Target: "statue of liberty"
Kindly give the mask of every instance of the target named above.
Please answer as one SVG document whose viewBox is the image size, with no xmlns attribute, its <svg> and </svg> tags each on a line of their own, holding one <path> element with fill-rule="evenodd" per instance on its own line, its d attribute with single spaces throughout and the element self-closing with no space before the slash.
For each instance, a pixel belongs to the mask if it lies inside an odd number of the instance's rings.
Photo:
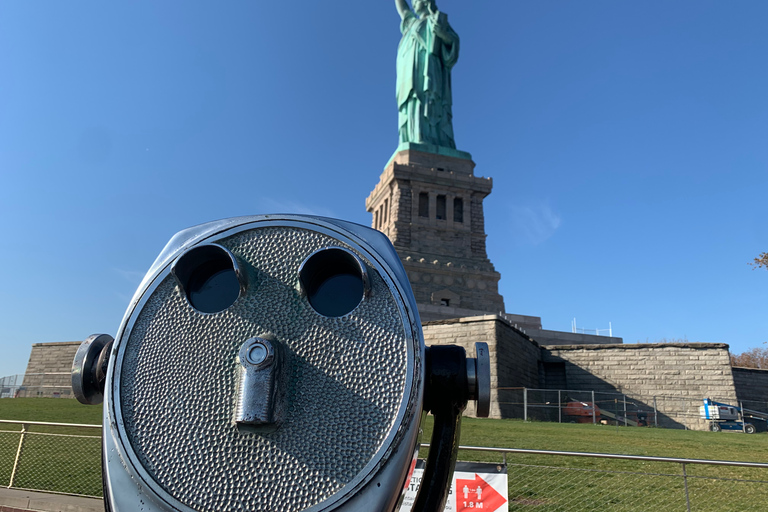
<svg viewBox="0 0 768 512">
<path fill-rule="evenodd" d="M 401 19 L 402 37 L 398 48 L 397 61 L 397 101 L 399 113 L 399 143 L 412 143 L 431 144 L 448 148 L 456 149 L 452 125 L 452 103 L 451 70 L 459 58 L 459 37 L 448 24 L 447 15 L 438 11 L 434 0 L 412 0 L 413 12 L 404 0 L 394 0 Z"/>
</svg>

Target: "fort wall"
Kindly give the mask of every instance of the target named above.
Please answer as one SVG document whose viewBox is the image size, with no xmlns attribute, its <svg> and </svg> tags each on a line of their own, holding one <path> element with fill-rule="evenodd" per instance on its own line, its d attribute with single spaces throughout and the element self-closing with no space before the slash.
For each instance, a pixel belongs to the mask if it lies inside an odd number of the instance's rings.
<svg viewBox="0 0 768 512">
<path fill-rule="evenodd" d="M 540 346 L 497 314 L 482 316 L 427 322 L 423 326 L 424 337 L 427 346 L 452 344 L 461 346 L 467 351 L 467 357 L 475 357 L 475 342 L 484 342 L 488 343 L 491 368 L 491 402 L 490 417 L 497 418 L 522 417 L 512 404 L 499 403 L 499 388 L 518 387 L 539 387 L 538 363 L 540 358 Z M 474 416 L 474 405 L 470 404 L 466 412 L 467 416 Z"/>
<path fill-rule="evenodd" d="M 763 411 L 768 410 L 768 370 L 764 369 L 735 367 L 732 370 L 737 395 L 739 400 L 744 402 L 744 407 L 750 409 L 757 409 Z"/>
<path fill-rule="evenodd" d="M 689 343 L 685 344 L 645 344 L 544 346 L 542 352 L 543 365 L 563 363 L 565 372 L 566 389 L 624 393 L 630 399 L 645 403 L 646 409 L 652 409 L 655 400 L 659 415 L 659 426 L 698 429 L 707 429 L 707 422 L 699 417 L 698 407 L 706 397 L 732 404 L 736 399 L 736 387 L 731 369 L 727 344 Z"/>
<path fill-rule="evenodd" d="M 82 341 L 68 342 L 38 343 L 32 345 L 30 356 L 22 384 L 19 390 L 19 396 L 36 397 L 34 396 L 47 397 L 57 396 L 66 397 L 73 397 L 71 386 L 71 373 L 72 363 L 76 352 Z"/>
</svg>

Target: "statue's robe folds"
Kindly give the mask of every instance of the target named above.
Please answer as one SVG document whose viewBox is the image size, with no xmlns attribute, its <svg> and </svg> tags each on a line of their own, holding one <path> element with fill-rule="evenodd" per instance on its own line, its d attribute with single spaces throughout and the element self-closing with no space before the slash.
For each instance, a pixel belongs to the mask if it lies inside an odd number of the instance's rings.
<svg viewBox="0 0 768 512">
<path fill-rule="evenodd" d="M 452 43 L 448 44 L 435 34 L 427 18 L 420 19 L 408 10 L 401 23 L 402 37 L 398 48 L 397 65 L 397 100 L 399 112 L 399 134 L 401 143 L 409 142 L 431 144 L 455 149 L 452 121 L 451 69 L 458 60 L 459 46 L 459 37 L 444 20 L 443 26 Z"/>
</svg>

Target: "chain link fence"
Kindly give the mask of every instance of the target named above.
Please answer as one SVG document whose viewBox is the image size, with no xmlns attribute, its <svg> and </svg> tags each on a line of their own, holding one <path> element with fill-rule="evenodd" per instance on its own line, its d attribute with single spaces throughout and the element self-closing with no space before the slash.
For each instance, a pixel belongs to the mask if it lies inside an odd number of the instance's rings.
<svg viewBox="0 0 768 512">
<path fill-rule="evenodd" d="M 17 374 L 0 378 L 0 398 L 12 398 L 16 397 L 17 391 L 21 387 L 23 380 L 24 374 Z"/>
<path fill-rule="evenodd" d="M 71 372 L 47 372 L 45 373 L 31 373 L 12 375 L 0 378 L 0 398 L 20 398 L 39 397 L 70 398 L 74 397 L 71 386 Z"/>
<path fill-rule="evenodd" d="M 50 492 L 92 497 L 102 497 L 101 470 L 101 426 L 0 420 L 0 485 L 9 488 Z"/>
<path fill-rule="evenodd" d="M 460 447 L 460 459 L 499 462 L 508 466 L 508 511 L 558 512 L 629 511 L 652 509 L 668 511 L 712 511 L 754 509 L 768 502 L 768 464 L 568 452 L 477 447 Z M 3 487 L 95 497 L 102 496 L 101 471 L 100 426 L 0 420 L 0 483 Z"/>
<path fill-rule="evenodd" d="M 539 421 L 567 423 L 589 423 L 625 426 L 647 426 L 668 428 L 704 430 L 709 427 L 709 421 L 702 418 L 699 409 L 703 404 L 703 398 L 710 398 L 718 402 L 726 403 L 762 414 L 768 414 L 768 402 L 738 401 L 716 397 L 702 397 L 698 399 L 675 396 L 646 396 L 596 391 L 517 388 L 498 388 L 499 406 L 503 417 Z M 757 417 L 750 418 L 747 413 L 747 421 L 753 423 L 759 433 L 767 430 L 765 421 Z"/>
<path fill-rule="evenodd" d="M 460 458 L 483 458 L 478 452 L 494 453 L 508 468 L 508 511 L 561 512 L 585 512 L 654 510 L 690 512 L 719 512 L 723 510 L 757 510 L 768 502 L 768 464 L 715 461 L 603 454 L 475 447 L 461 447 Z"/>
<path fill-rule="evenodd" d="M 40 397 L 67 398 L 73 398 L 71 383 L 71 372 L 48 372 L 46 373 L 27 373 L 23 375 L 23 379 L 20 386 L 17 386 L 13 394 L 13 398 Z"/>
</svg>

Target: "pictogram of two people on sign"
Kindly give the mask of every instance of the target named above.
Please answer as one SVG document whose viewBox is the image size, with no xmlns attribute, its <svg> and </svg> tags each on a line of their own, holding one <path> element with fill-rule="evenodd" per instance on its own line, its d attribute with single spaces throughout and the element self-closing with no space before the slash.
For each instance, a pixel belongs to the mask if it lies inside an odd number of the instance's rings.
<svg viewBox="0 0 768 512">
<path fill-rule="evenodd" d="M 465 484 L 462 490 L 464 497 L 465 500 L 469 499 L 469 494 L 472 493 L 476 495 L 476 499 L 479 501 L 483 500 L 482 499 L 482 488 L 478 485 L 476 489 L 471 489 L 466 485 Z"/>
</svg>

